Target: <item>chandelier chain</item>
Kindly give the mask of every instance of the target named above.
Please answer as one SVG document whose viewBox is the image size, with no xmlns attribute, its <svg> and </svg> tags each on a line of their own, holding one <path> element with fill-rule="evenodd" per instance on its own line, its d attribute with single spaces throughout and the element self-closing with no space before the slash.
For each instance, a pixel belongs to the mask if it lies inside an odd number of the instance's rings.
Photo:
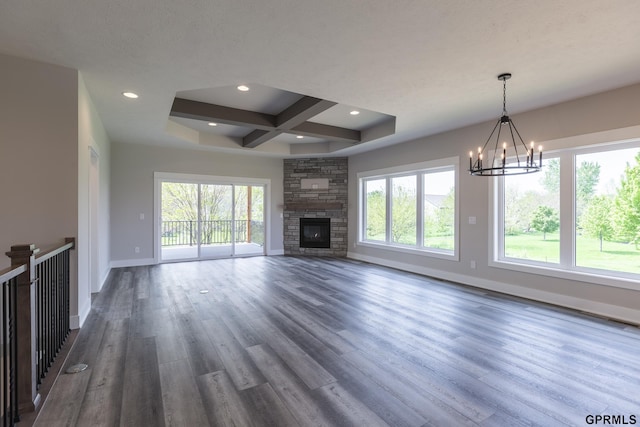
<svg viewBox="0 0 640 427">
<path fill-rule="evenodd" d="M 503 79 L 503 115 L 507 115 L 506 104 L 506 79 Z"/>
</svg>

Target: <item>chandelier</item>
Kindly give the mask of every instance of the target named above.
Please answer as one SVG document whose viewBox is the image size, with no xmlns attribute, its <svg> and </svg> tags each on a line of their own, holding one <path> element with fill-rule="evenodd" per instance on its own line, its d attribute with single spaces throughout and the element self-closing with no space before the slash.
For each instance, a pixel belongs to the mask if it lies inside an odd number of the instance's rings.
<svg viewBox="0 0 640 427">
<path fill-rule="evenodd" d="M 530 142 L 530 148 L 525 144 L 515 125 L 508 115 L 506 108 L 506 80 L 511 78 L 511 73 L 505 73 L 498 76 L 498 80 L 503 81 L 503 106 L 502 115 L 498 120 L 484 146 L 478 148 L 475 158 L 473 150 L 469 152 L 469 171 L 471 175 L 482 176 L 498 176 L 523 174 L 539 172 L 542 166 L 542 146 L 538 145 L 538 162 L 534 157 L 534 142 Z M 488 146 L 497 131 L 494 144 Z M 500 148 L 501 134 L 505 137 Z M 493 147 L 493 152 L 488 150 Z"/>
</svg>

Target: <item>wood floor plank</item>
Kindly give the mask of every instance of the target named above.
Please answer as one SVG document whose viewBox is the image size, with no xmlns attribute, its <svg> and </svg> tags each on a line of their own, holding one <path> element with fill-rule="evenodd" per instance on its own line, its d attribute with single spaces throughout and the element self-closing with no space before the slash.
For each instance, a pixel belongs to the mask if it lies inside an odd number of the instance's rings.
<svg viewBox="0 0 640 427">
<path fill-rule="evenodd" d="M 263 318 L 252 320 L 254 327 L 270 338 L 267 341 L 269 345 L 287 365 L 291 369 L 295 372 L 300 379 L 306 384 L 309 389 L 314 389 L 334 382 L 337 380 L 321 366 L 309 355 L 267 318 Z"/>
<path fill-rule="evenodd" d="M 58 377 L 44 405 L 34 423 L 35 427 L 63 427 L 76 426 L 79 414 L 84 403 L 84 399 L 91 374 L 91 368 L 77 374 L 69 375 L 63 374 Z"/>
<path fill-rule="evenodd" d="M 112 427 L 120 425 L 120 420 L 121 410 L 111 411 L 105 409 L 114 407 L 118 408 L 122 398 L 122 388 L 115 385 L 92 389 L 88 389 L 84 397 L 79 415 L 77 421 L 78 426 Z"/>
<path fill-rule="evenodd" d="M 222 321 L 216 319 L 203 321 L 203 326 L 215 348 L 218 350 L 225 372 L 231 379 L 237 390 L 243 390 L 266 382 L 265 378 L 256 367 L 246 351 L 235 338 Z"/>
<path fill-rule="evenodd" d="M 129 319 L 126 318 L 107 321 L 103 339 L 99 346 L 98 351 L 99 356 L 92 365 L 93 366 L 91 378 L 88 386 L 89 390 L 121 384 L 123 380 L 124 367 L 129 329 Z"/>
<path fill-rule="evenodd" d="M 352 366 L 341 357 L 330 350 L 326 349 L 320 353 L 315 354 L 316 359 L 330 372 L 338 379 L 338 383 L 373 411 L 388 424 L 395 427 L 415 427 L 427 424 L 427 419 L 419 414 L 393 394 L 384 384 L 379 384 L 374 381 L 357 367 Z"/>
<path fill-rule="evenodd" d="M 354 397 L 338 383 L 333 383 L 314 390 L 314 392 L 319 398 L 321 406 L 330 406 L 333 414 L 332 421 L 334 425 L 359 427 L 357 426 L 384 427 L 389 427 L 389 425 L 363 403 Z"/>
<path fill-rule="evenodd" d="M 202 322 L 193 312 L 188 314 L 176 314 L 177 320 L 181 332 L 179 336 L 182 340 L 195 376 L 197 376 L 223 369 L 224 365 L 216 349 L 210 340 L 208 335 L 204 329 Z M 175 334 L 172 338 L 176 338 Z"/>
<path fill-rule="evenodd" d="M 283 361 L 266 345 L 258 345 L 247 349 L 252 358 L 269 382 L 279 396 L 285 403 L 287 407 L 301 425 L 306 426 L 329 426 L 333 425 L 320 408 L 315 403 L 304 383 L 291 371 L 287 368 Z"/>
<path fill-rule="evenodd" d="M 146 338 L 130 338 L 128 342 L 121 408 L 120 426 L 134 427 L 144 425 L 150 425 L 160 427 L 164 427 L 164 410 L 162 398 L 162 392 L 155 336 Z"/>
<path fill-rule="evenodd" d="M 203 426 L 208 425 L 208 420 L 200 394 L 191 368 L 187 360 L 182 360 L 159 365 L 162 393 L 162 400 L 163 404 L 165 425 L 178 427 L 187 426 Z"/>
<path fill-rule="evenodd" d="M 249 413 L 229 376 L 225 371 L 219 371 L 199 376 L 196 381 L 198 385 L 204 406 L 210 425 L 215 426 L 228 427 L 250 427 L 254 425 L 252 421 L 251 413 Z"/>
<path fill-rule="evenodd" d="M 417 385 L 416 381 L 412 381 L 398 369 L 386 364 L 381 360 L 376 363 L 359 351 L 355 351 L 341 356 L 344 360 L 352 366 L 361 369 L 375 382 L 389 390 L 400 400 L 427 419 L 427 424 L 444 425 L 472 426 L 477 424 L 470 418 L 474 416 L 479 422 L 489 416 L 489 412 L 480 412 L 472 409 L 468 415 L 459 412 L 438 398 L 439 397 L 424 389 L 421 385 Z"/>
<path fill-rule="evenodd" d="M 265 383 L 241 392 L 246 404 L 252 415 L 252 421 L 255 426 L 274 427 L 296 427 L 300 425 L 269 383 Z"/>
</svg>

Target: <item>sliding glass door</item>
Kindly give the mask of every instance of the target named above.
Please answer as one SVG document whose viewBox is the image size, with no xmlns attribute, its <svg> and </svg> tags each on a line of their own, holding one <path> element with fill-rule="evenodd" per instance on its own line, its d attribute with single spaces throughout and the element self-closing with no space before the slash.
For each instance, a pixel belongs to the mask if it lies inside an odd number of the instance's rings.
<svg viewBox="0 0 640 427">
<path fill-rule="evenodd" d="M 201 200 L 200 203 L 200 254 L 201 258 L 227 257 L 233 255 L 233 219 L 234 215 L 233 208 L 233 193 L 234 189 L 233 185 L 201 184 L 200 189 Z"/>
<path fill-rule="evenodd" d="M 199 257 L 198 232 L 198 184 L 177 182 L 161 182 L 161 234 L 160 238 L 162 251 L 161 256 L 162 260 L 195 259 Z"/>
<path fill-rule="evenodd" d="M 200 182 L 180 182 L 161 179 L 160 184 L 160 261 L 220 258 L 235 256 L 260 255 L 264 254 L 264 202 L 265 189 L 264 185 L 253 185 Z"/>
<path fill-rule="evenodd" d="M 265 234 L 264 217 L 264 186 L 236 185 L 234 188 L 235 200 L 234 204 L 235 228 L 235 254 L 240 255 L 252 255 L 264 253 Z"/>
</svg>

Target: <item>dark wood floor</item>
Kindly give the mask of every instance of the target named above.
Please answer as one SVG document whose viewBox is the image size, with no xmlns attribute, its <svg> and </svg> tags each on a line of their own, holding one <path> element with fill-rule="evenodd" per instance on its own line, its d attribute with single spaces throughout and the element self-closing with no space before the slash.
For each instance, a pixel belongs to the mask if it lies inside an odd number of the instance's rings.
<svg viewBox="0 0 640 427">
<path fill-rule="evenodd" d="M 84 361 L 90 368 L 79 374 L 59 376 L 35 424 L 39 426 L 297 426 L 424 426 L 453 426 L 586 425 L 587 414 L 640 415 L 640 329 L 532 302 L 440 282 L 427 278 L 345 259 L 258 257 L 117 269 L 112 272 L 72 350 L 66 365 Z"/>
</svg>

